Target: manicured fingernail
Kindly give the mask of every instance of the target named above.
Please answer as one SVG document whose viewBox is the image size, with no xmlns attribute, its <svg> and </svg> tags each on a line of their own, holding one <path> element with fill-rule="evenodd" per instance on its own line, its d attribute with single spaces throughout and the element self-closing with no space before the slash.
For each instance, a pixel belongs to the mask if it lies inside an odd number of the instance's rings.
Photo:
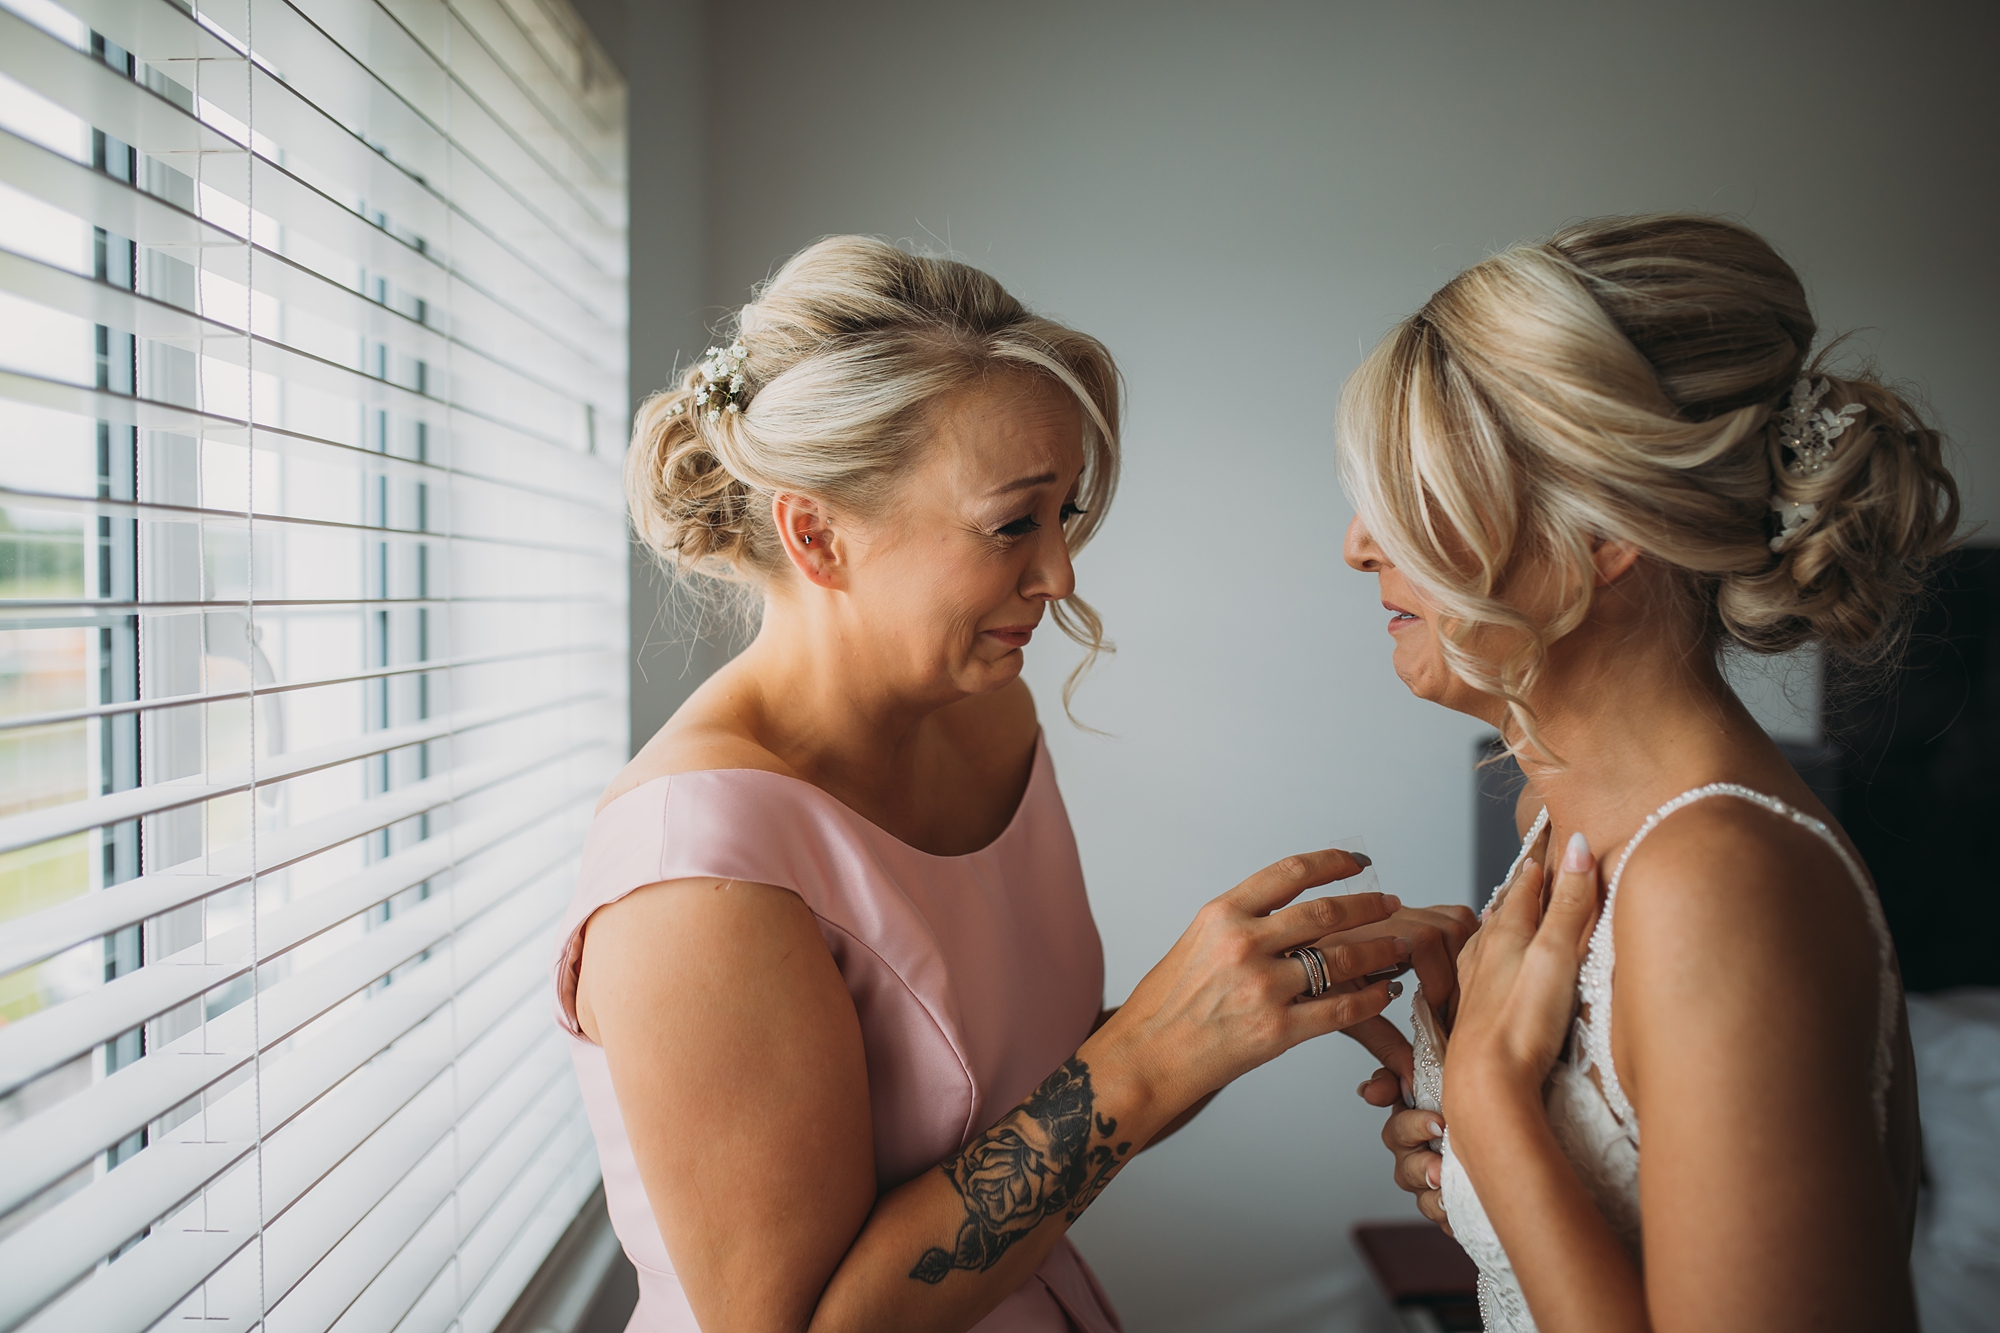
<svg viewBox="0 0 2000 1333">
<path fill-rule="evenodd" d="M 1399 937 L 1394 940 L 1394 951 L 1398 958 L 1408 957 L 1413 951 L 1413 942 L 1407 938 Z"/>
<path fill-rule="evenodd" d="M 1400 898 L 1393 894 L 1384 894 L 1381 901 L 1384 907 L 1390 911 L 1399 910 L 1402 904 Z"/>
<path fill-rule="evenodd" d="M 1366 868 L 1372 865 L 1372 858 L 1365 853 L 1357 852 L 1350 852 L 1349 854 L 1356 864 L 1363 868 Z"/>
<path fill-rule="evenodd" d="M 1430 1188 L 1434 1190 L 1440 1188 L 1441 1182 L 1440 1168 L 1437 1164 L 1433 1164 L 1428 1168 L 1426 1179 Z"/>
<path fill-rule="evenodd" d="M 1373 1082 L 1373 1078 L 1358 1084 L 1356 1089 L 1357 1095 L 1365 1097 L 1367 1091 Z"/>
<path fill-rule="evenodd" d="M 1427 1122 L 1428 1135 L 1432 1140 L 1442 1138 L 1444 1132 L 1442 1124 L 1435 1120 Z"/>
<path fill-rule="evenodd" d="M 1401 982 L 1393 980 L 1388 983 L 1388 993 L 1392 1001 L 1398 998 L 1403 994 L 1404 988 Z"/>
<path fill-rule="evenodd" d="M 1581 832 L 1575 832 L 1568 843 L 1563 864 L 1564 870 L 1571 873 L 1583 873 L 1589 871 L 1591 864 L 1591 855 L 1587 840 Z"/>
</svg>

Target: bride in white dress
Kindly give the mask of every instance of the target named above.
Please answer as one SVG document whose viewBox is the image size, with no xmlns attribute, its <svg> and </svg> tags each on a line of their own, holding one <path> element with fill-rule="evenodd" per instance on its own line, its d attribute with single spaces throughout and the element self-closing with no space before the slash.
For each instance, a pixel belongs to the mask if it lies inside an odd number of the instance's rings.
<svg viewBox="0 0 2000 1333">
<path fill-rule="evenodd" d="M 1589 222 L 1474 265 L 1390 334 L 1351 380 L 1342 407 L 1342 474 L 1359 512 L 1344 547 L 1348 564 L 1379 576 L 1399 675 L 1417 695 L 1499 726 L 1526 772 L 1523 853 L 1460 961 L 1459 994 L 1417 1007 L 1416 1065 L 1405 1081 L 1381 1072 L 1362 1094 L 1386 1106 L 1407 1080 L 1414 1102 L 1385 1128 L 1400 1180 L 1476 1259 L 1488 1331 L 1914 1330 L 1908 1259 L 1919 1158 L 1913 1073 L 1897 967 L 1872 885 L 1845 836 L 1723 680 L 1722 652 L 1779 653 L 1811 643 L 1861 662 L 1885 653 L 1928 561 L 1951 543 L 1959 502 L 1936 435 L 1905 400 L 1870 377 L 1841 378 L 1808 361 L 1817 329 L 1796 275 L 1760 237 L 1720 219 L 1669 216 Z"/>
</svg>

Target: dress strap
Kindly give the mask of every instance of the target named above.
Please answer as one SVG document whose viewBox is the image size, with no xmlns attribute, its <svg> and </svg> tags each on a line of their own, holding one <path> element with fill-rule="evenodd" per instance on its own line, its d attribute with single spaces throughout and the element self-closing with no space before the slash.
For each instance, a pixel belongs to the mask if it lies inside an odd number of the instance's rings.
<svg viewBox="0 0 2000 1333">
<path fill-rule="evenodd" d="M 1491 912 L 1501 893 L 1512 882 L 1536 841 L 1549 823 L 1549 810 L 1543 806 L 1523 839 L 1517 854 L 1499 883 L 1490 891 L 1488 900 L 1481 913 L 1482 920 Z"/>
<path fill-rule="evenodd" d="M 1867 917 L 1876 938 L 1878 962 L 1878 1015 L 1872 1094 L 1878 1133 L 1886 1127 L 1887 1094 L 1892 1070 L 1892 1045 L 1901 993 L 1890 934 L 1871 880 L 1855 857 L 1827 824 L 1771 796 L 1734 783 L 1713 783 L 1680 794 L 1650 815 L 1626 844 L 1608 885 L 1602 913 L 1594 930 L 1579 982 L 1579 997 L 1589 1016 L 1578 1019 L 1579 1066 L 1586 1070 L 1594 1065 L 1607 1104 L 1637 1142 L 1637 1117 L 1618 1080 L 1612 1054 L 1612 983 L 1615 961 L 1613 921 L 1618 888 L 1633 852 L 1667 817 L 1690 805 L 1713 796 L 1731 796 L 1755 804 L 1816 834 L 1834 850 L 1860 892 Z"/>
</svg>

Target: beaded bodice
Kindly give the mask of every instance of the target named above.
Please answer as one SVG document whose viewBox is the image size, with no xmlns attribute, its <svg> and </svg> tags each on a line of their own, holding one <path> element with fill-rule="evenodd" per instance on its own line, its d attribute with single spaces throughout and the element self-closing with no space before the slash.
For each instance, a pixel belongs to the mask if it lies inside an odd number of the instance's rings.
<svg viewBox="0 0 2000 1333">
<path fill-rule="evenodd" d="M 1736 784 L 1715 783 L 1683 793 L 1654 812 L 1627 843 L 1613 871 L 1579 979 L 1576 1016 L 1567 1053 L 1553 1071 L 1544 1095 L 1553 1133 L 1592 1198 L 1635 1260 L 1640 1259 L 1639 1120 L 1619 1081 L 1612 1053 L 1615 906 L 1622 874 L 1639 845 L 1670 815 L 1705 798 L 1728 795 L 1755 804 L 1818 835 L 1836 852 L 1860 892 L 1878 947 L 1878 1014 L 1872 1092 L 1878 1134 L 1884 1131 L 1900 990 L 1890 937 L 1873 886 L 1852 854 L 1827 825 L 1770 796 Z M 1456 1238 L 1479 1267 L 1479 1304 L 1487 1333 L 1534 1333 L 1535 1325 L 1514 1272 L 1465 1171 L 1451 1151 L 1448 1132 L 1436 1146 L 1442 1153 L 1441 1196 Z M 1419 988 L 1413 1003 L 1416 1085 L 1413 1100 L 1422 1109 L 1441 1110 L 1445 1038 Z M 1539 814 L 1494 898 L 1511 883 L 1549 820 L 1546 809 Z"/>
</svg>

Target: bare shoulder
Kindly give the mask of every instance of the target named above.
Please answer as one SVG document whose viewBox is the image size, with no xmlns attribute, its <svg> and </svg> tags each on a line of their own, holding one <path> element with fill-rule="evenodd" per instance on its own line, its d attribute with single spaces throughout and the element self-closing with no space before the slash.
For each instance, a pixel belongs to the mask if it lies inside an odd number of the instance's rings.
<svg viewBox="0 0 2000 1333">
<path fill-rule="evenodd" d="M 1620 882 L 1614 925 L 1619 971 L 1709 987 L 1723 993 L 1788 985 L 1816 993 L 1858 990 L 1852 978 L 1874 974 L 1875 939 L 1861 895 L 1841 855 L 1815 832 L 1758 805 L 1727 797 L 1713 797 L 1684 808 L 1663 821 L 1636 850 Z M 1608 856 L 1606 871 L 1617 871 L 1616 856 Z"/>
<path fill-rule="evenodd" d="M 653 780 L 682 773 L 730 769 L 752 769 L 799 777 L 791 766 L 757 740 L 741 685 L 727 668 L 702 686 L 637 753 L 607 787 L 597 807 L 599 811 L 619 797 Z"/>
</svg>

